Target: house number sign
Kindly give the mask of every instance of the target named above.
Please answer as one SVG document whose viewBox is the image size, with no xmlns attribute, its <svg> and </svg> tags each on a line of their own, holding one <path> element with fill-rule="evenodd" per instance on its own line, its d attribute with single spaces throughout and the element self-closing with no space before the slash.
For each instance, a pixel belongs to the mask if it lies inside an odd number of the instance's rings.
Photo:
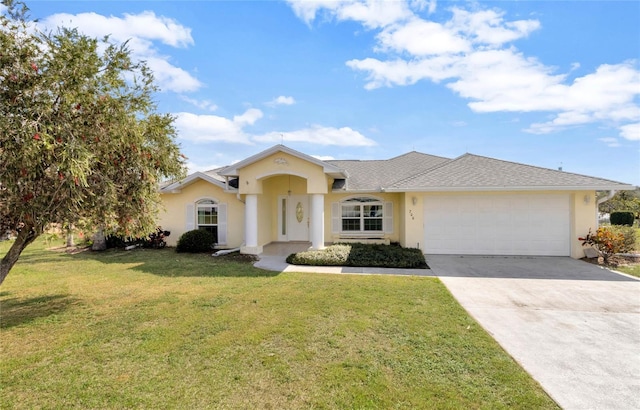
<svg viewBox="0 0 640 410">
<path fill-rule="evenodd" d="M 304 215 L 304 213 L 303 206 L 301 202 L 298 202 L 296 208 L 296 218 L 299 223 L 301 223 L 303 219 Z"/>
</svg>

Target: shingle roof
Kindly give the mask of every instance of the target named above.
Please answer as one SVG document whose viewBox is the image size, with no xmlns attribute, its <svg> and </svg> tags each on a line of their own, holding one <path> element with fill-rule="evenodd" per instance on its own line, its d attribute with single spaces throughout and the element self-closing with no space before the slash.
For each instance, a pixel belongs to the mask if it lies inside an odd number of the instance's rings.
<svg viewBox="0 0 640 410">
<path fill-rule="evenodd" d="M 615 181 L 517 163 L 469 154 L 465 154 L 457 158 L 443 163 L 436 167 L 409 177 L 393 184 L 390 188 L 395 191 L 420 190 L 485 189 L 580 189 L 630 189 L 630 186 Z"/>
<path fill-rule="evenodd" d="M 420 191 L 508 190 L 552 190 L 556 189 L 575 190 L 615 190 L 635 189 L 630 185 L 604 179 L 469 154 L 452 159 L 420 153 L 415 151 L 386 160 L 337 160 L 321 161 L 283 146 L 275 146 L 243 161 L 248 164 L 278 150 L 288 152 L 323 166 L 328 173 L 336 178 L 332 187 L 332 191 L 355 192 L 361 191 L 378 192 L 383 190 L 393 192 Z M 225 175 L 235 175 L 239 165 L 235 165 L 192 174 L 180 181 L 161 186 L 162 191 L 170 191 L 187 185 L 199 178 L 220 186 L 225 186 Z M 229 186 L 238 187 L 231 180 Z"/>
<path fill-rule="evenodd" d="M 413 151 L 403 155 L 386 160 L 335 160 L 325 161 L 346 171 L 349 176 L 342 188 L 339 184 L 334 184 L 334 188 L 343 189 L 349 191 L 376 191 L 389 186 L 396 182 L 404 179 L 437 166 L 450 160 L 446 158 L 425 154 Z"/>
</svg>

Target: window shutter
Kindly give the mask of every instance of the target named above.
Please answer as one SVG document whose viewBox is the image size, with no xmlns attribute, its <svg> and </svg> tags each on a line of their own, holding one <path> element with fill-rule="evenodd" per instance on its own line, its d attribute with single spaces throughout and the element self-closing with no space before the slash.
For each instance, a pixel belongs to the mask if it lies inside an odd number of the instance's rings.
<svg viewBox="0 0 640 410">
<path fill-rule="evenodd" d="M 383 226 L 384 232 L 389 234 L 393 233 L 393 202 L 385 202 L 384 205 L 384 211 L 383 209 L 384 215 Z"/>
<path fill-rule="evenodd" d="M 331 214 L 332 222 L 332 233 L 340 233 L 341 229 L 341 210 L 340 203 L 336 202 L 334 202 L 331 207 L 332 211 L 332 216 Z"/>
<path fill-rule="evenodd" d="M 185 231 L 190 231 L 195 229 L 195 208 L 193 203 L 190 203 L 186 205 L 186 214 L 185 221 L 186 219 Z"/>
<path fill-rule="evenodd" d="M 218 244 L 223 245 L 227 244 L 227 203 L 220 203 L 217 208 L 218 210 Z"/>
</svg>

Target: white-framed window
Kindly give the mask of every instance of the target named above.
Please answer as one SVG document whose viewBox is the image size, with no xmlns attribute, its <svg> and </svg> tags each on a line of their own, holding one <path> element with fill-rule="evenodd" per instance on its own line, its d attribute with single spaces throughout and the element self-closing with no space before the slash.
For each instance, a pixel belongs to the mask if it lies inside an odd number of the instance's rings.
<svg viewBox="0 0 640 410">
<path fill-rule="evenodd" d="M 203 198 L 186 204 L 186 222 L 185 231 L 196 229 L 204 229 L 213 233 L 217 245 L 227 245 L 227 207 L 226 203 L 221 203 L 214 199 L 210 198 Z"/>
<path fill-rule="evenodd" d="M 374 197 L 363 196 L 361 197 L 352 197 L 332 204 L 332 232 L 335 234 L 360 236 L 379 235 L 387 234 L 393 232 L 393 203 L 384 201 Z"/>
<path fill-rule="evenodd" d="M 196 202 L 196 228 L 206 230 L 212 233 L 216 239 L 217 243 L 218 231 L 218 205 L 215 201 L 208 199 L 204 199 Z"/>
<path fill-rule="evenodd" d="M 359 197 L 345 200 L 341 203 L 341 232 L 383 232 L 384 209 L 384 203 L 374 198 L 366 197 Z"/>
</svg>

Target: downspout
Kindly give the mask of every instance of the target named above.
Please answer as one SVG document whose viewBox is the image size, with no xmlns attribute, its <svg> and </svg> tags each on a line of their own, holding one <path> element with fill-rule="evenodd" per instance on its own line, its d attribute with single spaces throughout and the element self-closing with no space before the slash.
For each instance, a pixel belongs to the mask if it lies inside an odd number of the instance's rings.
<svg viewBox="0 0 640 410">
<path fill-rule="evenodd" d="M 596 229 L 599 225 L 599 205 L 609 200 L 615 195 L 617 191 L 615 190 L 609 190 L 609 193 L 604 197 L 597 200 L 596 205 L 596 211 L 595 209 L 596 215 Z"/>
</svg>

